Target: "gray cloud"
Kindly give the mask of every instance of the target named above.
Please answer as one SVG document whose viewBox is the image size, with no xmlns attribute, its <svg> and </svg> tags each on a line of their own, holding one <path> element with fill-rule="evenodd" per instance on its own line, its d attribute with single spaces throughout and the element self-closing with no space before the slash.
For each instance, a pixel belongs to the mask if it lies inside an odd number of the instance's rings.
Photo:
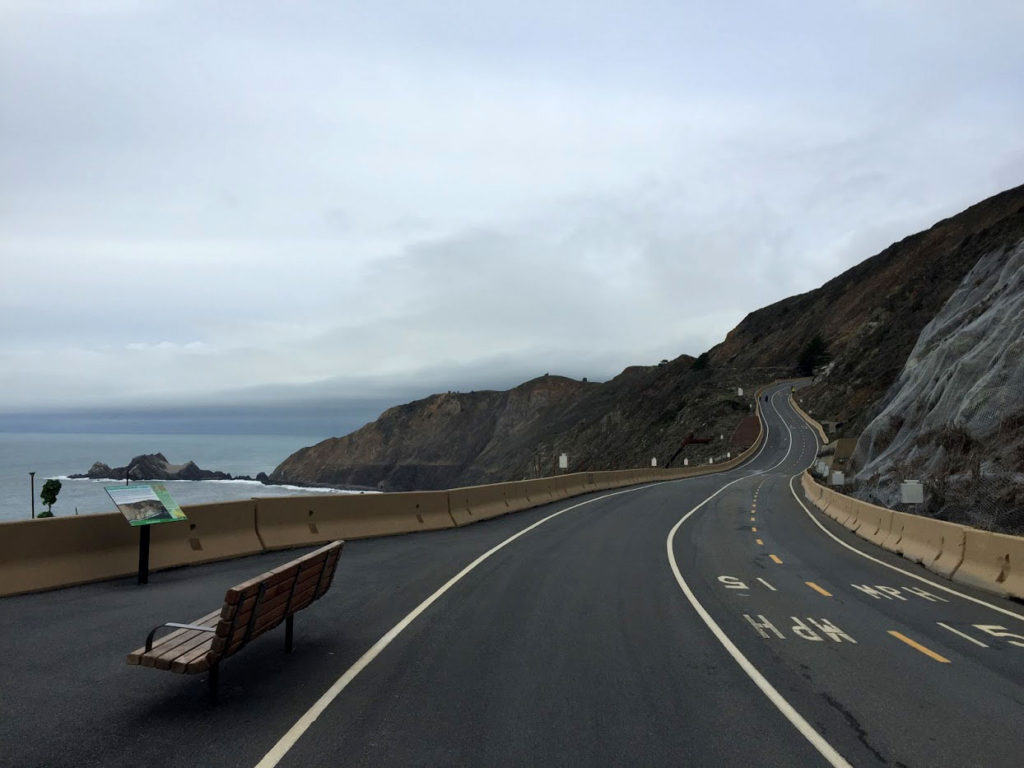
<svg viewBox="0 0 1024 768">
<path fill-rule="evenodd" d="M 675 3 L 526 3 L 507 8 L 458 4 L 374 4 L 373 11 L 331 4 L 107 2 L 5 5 L 0 16 L 0 328 L 0 401 L 9 409 L 91 404 L 382 396 L 507 385 L 547 370 L 602 379 L 626 366 L 706 350 L 748 311 L 792 293 L 807 290 L 894 241 L 1024 178 L 1019 84 L 1024 58 L 1016 37 L 1024 17 L 1018 3 L 855 3 L 801 9 L 784 4 L 686 9 Z"/>
</svg>

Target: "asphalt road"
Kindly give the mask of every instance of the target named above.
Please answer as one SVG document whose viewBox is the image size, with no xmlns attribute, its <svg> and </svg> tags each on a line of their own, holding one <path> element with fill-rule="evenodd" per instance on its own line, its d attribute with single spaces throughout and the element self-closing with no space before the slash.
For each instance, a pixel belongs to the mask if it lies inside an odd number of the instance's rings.
<svg viewBox="0 0 1024 768">
<path fill-rule="evenodd" d="M 180 765 L 240 766 L 459 765 L 797 765 L 1020 766 L 1024 756 L 1024 606 L 954 584 L 858 539 L 797 499 L 795 477 L 816 455 L 815 436 L 787 406 L 787 387 L 777 387 L 764 407 L 769 437 L 760 453 L 741 468 L 720 474 L 582 497 L 459 529 L 348 543 L 329 595 L 296 618 L 296 652 L 285 656 L 277 635 L 264 636 L 223 664 L 219 705 L 206 701 L 204 680 L 126 666 L 124 658 L 157 622 L 197 618 L 219 604 L 226 587 L 296 556 L 293 551 L 159 573 L 143 588 L 126 579 L 0 601 L 0 764 L 5 766 Z"/>
</svg>

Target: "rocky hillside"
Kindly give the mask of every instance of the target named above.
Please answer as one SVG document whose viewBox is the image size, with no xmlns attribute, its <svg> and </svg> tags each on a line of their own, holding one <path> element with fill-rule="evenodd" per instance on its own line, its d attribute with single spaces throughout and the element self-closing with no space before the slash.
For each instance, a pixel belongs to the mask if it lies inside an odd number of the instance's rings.
<svg viewBox="0 0 1024 768">
<path fill-rule="evenodd" d="M 994 249 L 979 260 L 920 335 L 898 379 L 879 405 L 880 411 L 861 435 L 854 457 L 858 495 L 893 507 L 899 502 L 898 483 L 905 479 L 921 479 L 926 485 L 925 512 L 977 526 L 1024 534 L 1024 238 L 1013 246 Z"/>
<path fill-rule="evenodd" d="M 714 365 L 752 367 L 791 364 L 817 334 L 824 341 L 832 362 L 816 379 L 814 385 L 801 392 L 801 402 L 814 417 L 844 422 L 841 434 L 856 437 L 876 413 L 879 400 L 898 377 L 923 328 L 931 321 L 981 257 L 1024 237 L 1024 186 L 1002 192 L 920 233 L 905 238 L 812 291 L 786 299 L 749 314 L 710 355 Z"/>
<path fill-rule="evenodd" d="M 387 489 L 434 488 L 551 474 L 557 454 L 568 452 L 572 469 L 599 469 L 649 465 L 650 457 L 701 460 L 728 450 L 729 438 L 749 414 L 753 387 L 812 368 L 817 374 L 813 385 L 801 392 L 802 403 L 815 417 L 844 422 L 843 433 L 856 437 L 879 412 L 884 394 L 896 382 L 923 329 L 932 321 L 982 257 L 1000 251 L 1024 237 L 1024 186 L 994 196 L 895 244 L 812 291 L 786 299 L 749 314 L 721 343 L 695 360 L 687 355 L 661 365 L 630 367 L 610 381 L 595 385 L 547 375 L 505 392 L 447 393 L 391 409 L 375 422 L 345 437 L 328 440 L 292 455 L 275 470 L 271 480 L 288 483 L 378 485 Z M 679 450 L 692 436 L 712 443 L 691 443 Z M 745 397 L 735 396 L 737 386 L 744 389 Z"/>
<path fill-rule="evenodd" d="M 611 381 L 599 384 L 545 375 L 507 391 L 448 392 L 387 410 L 378 420 L 346 436 L 330 439 L 292 454 L 271 474 L 271 482 L 381 487 L 387 490 L 442 488 L 556 474 L 558 454 L 568 453 L 571 471 L 649 466 L 652 456 L 663 466 L 670 460 L 706 461 L 708 456 L 721 456 L 736 449 L 730 438 L 752 411 L 751 384 L 728 373 L 694 369 L 694 358 L 685 356 L 661 365 L 629 368 Z M 681 447 L 691 434 L 700 441 Z M 750 431 L 743 429 L 741 437 L 749 443 Z"/>
<path fill-rule="evenodd" d="M 285 460 L 271 475 L 271 481 L 310 484 L 336 484 L 376 487 L 381 484 L 388 489 L 422 489 L 445 488 L 457 484 L 479 457 L 503 441 L 515 441 L 521 433 L 581 396 L 593 385 L 558 376 L 544 376 L 507 391 L 449 392 L 391 408 L 377 420 L 344 437 L 333 438 L 300 450 Z"/>
</svg>

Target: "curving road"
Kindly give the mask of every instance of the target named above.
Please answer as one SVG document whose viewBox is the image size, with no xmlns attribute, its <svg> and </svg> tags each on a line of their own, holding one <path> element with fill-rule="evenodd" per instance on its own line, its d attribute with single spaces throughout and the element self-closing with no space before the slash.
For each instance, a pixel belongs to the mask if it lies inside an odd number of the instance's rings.
<svg viewBox="0 0 1024 768">
<path fill-rule="evenodd" d="M 0 735 L 11 765 L 236 765 L 240 766 L 403 765 L 797 765 L 1020 766 L 1024 747 L 1024 606 L 961 587 L 856 538 L 799 500 L 797 476 L 816 456 L 816 436 L 789 407 L 788 385 L 771 388 L 763 408 L 768 439 L 749 463 L 730 472 L 582 497 L 456 530 L 349 543 L 331 593 L 297 620 L 295 654 L 285 657 L 272 639 L 261 640 L 223 666 L 221 703 L 213 709 L 203 697 L 203 682 L 124 666 L 123 656 L 155 622 L 204 614 L 234 581 L 295 556 L 292 551 L 160 574 L 147 589 L 111 582 L 2 601 L 5 687 L 0 690 Z"/>
</svg>

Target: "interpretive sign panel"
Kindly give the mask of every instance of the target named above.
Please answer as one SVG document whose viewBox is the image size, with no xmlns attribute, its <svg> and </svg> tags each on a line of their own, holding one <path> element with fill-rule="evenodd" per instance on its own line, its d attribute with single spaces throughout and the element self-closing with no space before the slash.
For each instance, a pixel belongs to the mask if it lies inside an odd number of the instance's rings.
<svg viewBox="0 0 1024 768">
<path fill-rule="evenodd" d="M 162 484 L 136 484 L 104 487 L 106 491 L 118 509 L 125 517 L 131 525 L 136 526 L 167 522 L 186 520 L 186 516 Z"/>
</svg>

